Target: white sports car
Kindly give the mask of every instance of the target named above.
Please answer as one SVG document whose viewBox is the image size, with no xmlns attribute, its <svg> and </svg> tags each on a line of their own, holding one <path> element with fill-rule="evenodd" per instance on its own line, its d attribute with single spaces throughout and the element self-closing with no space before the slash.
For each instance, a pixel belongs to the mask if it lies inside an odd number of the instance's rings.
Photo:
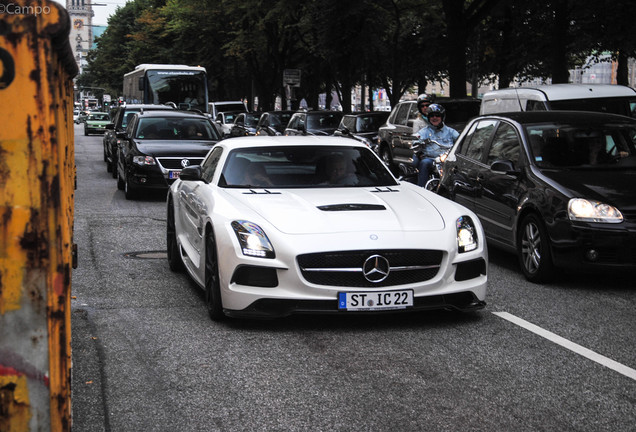
<svg viewBox="0 0 636 432">
<path fill-rule="evenodd" d="M 487 282 L 487 253 L 482 226 L 474 213 L 462 206 L 410 183 L 398 181 L 372 150 L 352 139 L 331 137 L 245 137 L 221 141 L 211 149 L 201 166 L 186 167 L 170 188 L 167 199 L 167 249 L 170 268 L 175 271 L 184 269 L 206 293 L 206 302 L 210 316 L 214 321 L 226 317 L 278 317 L 296 313 L 362 313 L 408 311 L 430 309 L 478 310 L 484 307 Z"/>
</svg>

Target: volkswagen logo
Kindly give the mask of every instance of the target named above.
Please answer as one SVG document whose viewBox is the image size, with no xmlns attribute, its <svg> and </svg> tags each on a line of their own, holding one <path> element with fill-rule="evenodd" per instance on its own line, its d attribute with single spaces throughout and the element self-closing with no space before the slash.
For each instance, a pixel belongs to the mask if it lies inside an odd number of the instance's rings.
<svg viewBox="0 0 636 432">
<path fill-rule="evenodd" d="M 182 167 L 184 168 L 190 165 L 190 161 L 187 159 L 182 159 L 181 162 L 180 161 Z"/>
<path fill-rule="evenodd" d="M 363 274 L 365 278 L 370 282 L 374 283 L 378 283 L 384 281 L 388 276 L 390 271 L 390 267 L 389 262 L 386 258 L 380 255 L 374 255 L 367 258 L 364 263 L 362 267 Z"/>
</svg>

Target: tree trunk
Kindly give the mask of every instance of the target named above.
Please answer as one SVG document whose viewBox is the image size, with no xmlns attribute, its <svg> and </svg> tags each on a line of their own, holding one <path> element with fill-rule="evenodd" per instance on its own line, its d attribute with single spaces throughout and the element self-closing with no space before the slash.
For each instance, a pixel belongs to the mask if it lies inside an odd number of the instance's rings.
<svg viewBox="0 0 636 432">
<path fill-rule="evenodd" d="M 619 85 L 629 86 L 628 60 L 628 56 L 625 54 L 625 51 L 619 51 L 617 58 L 617 69 L 616 80 Z"/>
<path fill-rule="evenodd" d="M 461 98 L 466 97 L 466 87 L 467 77 L 466 66 L 467 62 L 466 49 L 466 26 L 464 18 L 464 0 L 445 0 L 443 3 L 448 29 L 448 37 L 449 41 L 448 52 L 450 97 L 457 98 Z"/>
<path fill-rule="evenodd" d="M 552 83 L 568 83 L 569 79 L 569 73 L 567 65 L 567 52 L 566 48 L 567 42 L 568 17 L 567 8 L 567 0 L 557 0 L 554 6 L 555 18 L 552 31 Z"/>
</svg>

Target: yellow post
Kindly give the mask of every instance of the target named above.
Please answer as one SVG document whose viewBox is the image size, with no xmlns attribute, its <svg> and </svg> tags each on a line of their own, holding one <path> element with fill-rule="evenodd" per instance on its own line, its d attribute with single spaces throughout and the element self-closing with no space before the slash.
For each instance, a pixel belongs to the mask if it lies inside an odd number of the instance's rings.
<svg viewBox="0 0 636 432">
<path fill-rule="evenodd" d="M 78 73 L 69 42 L 70 21 L 67 13 L 59 4 L 48 0 L 2 0 L 0 4 L 0 314 L 0 431 L 68 431 L 71 427 L 71 402 L 70 293 L 73 262 L 73 225 L 75 174 L 72 113 L 73 109 L 73 77 Z"/>
</svg>

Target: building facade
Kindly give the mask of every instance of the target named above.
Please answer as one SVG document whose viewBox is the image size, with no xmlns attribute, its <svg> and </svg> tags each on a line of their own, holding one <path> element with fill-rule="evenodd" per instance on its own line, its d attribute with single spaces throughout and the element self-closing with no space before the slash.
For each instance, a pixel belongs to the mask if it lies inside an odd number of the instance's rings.
<svg viewBox="0 0 636 432">
<path fill-rule="evenodd" d="M 74 57 L 78 65 L 80 75 L 87 64 L 86 56 L 88 52 L 92 47 L 93 38 L 92 21 L 94 14 L 92 7 L 91 0 L 66 0 L 66 8 L 69 14 L 71 22 L 71 30 L 69 38 Z"/>
</svg>

